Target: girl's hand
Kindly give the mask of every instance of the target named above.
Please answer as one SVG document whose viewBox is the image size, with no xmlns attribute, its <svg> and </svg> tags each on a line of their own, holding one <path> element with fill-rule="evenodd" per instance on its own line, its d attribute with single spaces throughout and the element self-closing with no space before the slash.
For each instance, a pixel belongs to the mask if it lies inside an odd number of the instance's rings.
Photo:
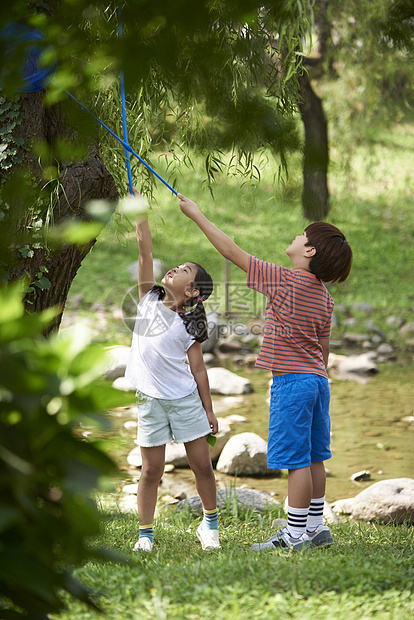
<svg viewBox="0 0 414 620">
<path fill-rule="evenodd" d="M 191 219 L 195 219 L 197 215 L 200 211 L 195 203 L 181 194 L 178 193 L 177 196 L 180 201 L 179 205 L 181 210 L 185 215 Z"/>
<path fill-rule="evenodd" d="M 214 413 L 212 412 L 208 413 L 207 412 L 207 417 L 210 424 L 211 432 L 212 434 L 216 434 L 218 431 L 218 421 Z"/>
</svg>

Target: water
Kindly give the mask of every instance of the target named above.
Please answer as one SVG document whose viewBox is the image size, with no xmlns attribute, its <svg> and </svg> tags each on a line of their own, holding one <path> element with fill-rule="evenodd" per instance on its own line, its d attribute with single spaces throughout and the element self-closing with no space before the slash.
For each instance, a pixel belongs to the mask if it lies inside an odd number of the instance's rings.
<svg viewBox="0 0 414 620">
<path fill-rule="evenodd" d="M 327 501 L 332 502 L 338 499 L 352 497 L 378 480 L 405 477 L 414 477 L 414 366 L 410 364 L 401 366 L 394 364 L 380 366 L 380 373 L 365 384 L 347 381 L 335 381 L 331 384 L 332 458 L 324 464 L 330 472 L 327 484 Z M 267 440 L 268 406 L 267 402 L 270 376 L 266 371 L 254 369 L 242 373 L 253 383 L 254 393 L 244 396 L 242 404 L 217 416 L 238 414 L 247 418 L 247 422 L 232 426 L 232 433 L 255 432 Z M 140 472 L 129 469 L 126 463 L 126 455 L 134 447 L 135 429 L 125 430 L 124 422 L 133 418 L 125 411 L 119 410 L 113 414 L 115 422 L 113 434 L 115 449 L 110 450 L 122 469 L 123 483 L 127 484 L 136 481 Z M 160 495 L 167 494 L 174 495 L 183 491 L 187 496 L 196 495 L 192 471 L 184 469 L 176 469 L 173 473 L 165 474 L 160 489 Z M 287 493 L 287 471 L 280 477 L 238 477 L 236 485 L 268 491 L 282 502 Z M 350 481 L 351 475 L 362 470 L 369 470 L 371 477 L 369 481 L 358 483 Z M 234 484 L 234 478 L 216 472 L 217 482 L 220 488 Z M 220 403 L 222 398 L 214 396 L 213 400 Z"/>
</svg>

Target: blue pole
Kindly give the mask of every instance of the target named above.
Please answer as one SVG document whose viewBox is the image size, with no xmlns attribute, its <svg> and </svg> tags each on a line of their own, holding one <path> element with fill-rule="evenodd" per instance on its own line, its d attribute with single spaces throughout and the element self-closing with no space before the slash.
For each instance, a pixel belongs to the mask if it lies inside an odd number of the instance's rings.
<svg viewBox="0 0 414 620">
<path fill-rule="evenodd" d="M 125 95 L 124 80 L 124 72 L 125 71 L 121 70 L 120 75 L 120 81 L 121 99 L 122 111 L 123 133 L 124 142 L 128 145 L 128 133 L 127 128 L 126 107 Z M 132 195 L 132 189 L 133 185 L 130 160 L 130 155 L 129 151 L 125 148 L 126 163 L 128 178 L 129 187 L 129 191 Z M 122 38 L 123 32 L 123 27 L 121 19 L 122 8 L 122 4 L 120 1 L 118 10 L 119 24 L 119 38 Z"/>
<path fill-rule="evenodd" d="M 97 117 L 85 106 L 70 93 L 68 91 L 64 91 L 77 103 L 87 112 L 104 128 L 119 142 L 124 146 L 125 150 L 132 154 L 149 170 L 167 187 L 177 196 L 177 191 L 166 181 L 146 162 L 124 141 L 120 138 L 106 125 Z"/>
</svg>

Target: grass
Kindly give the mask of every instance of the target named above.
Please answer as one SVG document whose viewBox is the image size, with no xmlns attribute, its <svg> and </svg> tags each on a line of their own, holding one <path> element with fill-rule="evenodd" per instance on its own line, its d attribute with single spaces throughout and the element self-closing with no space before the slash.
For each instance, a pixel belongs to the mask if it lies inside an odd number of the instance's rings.
<svg viewBox="0 0 414 620">
<path fill-rule="evenodd" d="M 263 515 L 250 511 L 234 518 L 225 509 L 220 516 L 222 550 L 205 553 L 196 541 L 195 532 L 198 522 L 188 513 L 169 512 L 155 522 L 156 545 L 152 554 L 134 554 L 130 551 L 136 538 L 138 526 L 137 516 L 116 513 L 105 515 L 103 535 L 99 543 L 123 552 L 127 560 L 125 564 L 88 564 L 77 571 L 77 577 L 100 594 L 97 599 L 108 620 L 171 619 L 251 619 L 264 620 L 281 617 L 318 620 L 352 618 L 409 618 L 414 611 L 414 528 L 402 525 L 396 526 L 346 522 L 332 526 L 335 546 L 326 550 L 317 549 L 302 553 L 277 551 L 258 554 L 249 551 L 249 543 L 266 539 L 272 532 L 273 519 L 282 515 L 273 509 Z M 101 617 L 80 603 L 68 601 L 69 610 L 53 618 L 61 620 L 87 620 Z"/>
</svg>

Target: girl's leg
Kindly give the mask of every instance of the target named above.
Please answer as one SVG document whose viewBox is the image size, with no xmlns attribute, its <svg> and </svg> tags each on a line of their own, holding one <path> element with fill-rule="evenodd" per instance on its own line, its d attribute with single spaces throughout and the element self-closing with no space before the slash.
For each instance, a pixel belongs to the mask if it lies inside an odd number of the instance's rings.
<svg viewBox="0 0 414 620">
<path fill-rule="evenodd" d="M 210 456 L 209 446 L 205 436 L 187 443 L 186 442 L 185 447 L 189 464 L 195 476 L 196 487 L 202 503 L 204 510 L 209 511 L 215 510 L 217 506 L 216 487 L 216 482 Z"/>
<path fill-rule="evenodd" d="M 140 447 L 142 459 L 141 475 L 139 480 L 137 497 L 139 521 L 140 525 L 152 525 L 157 498 L 158 486 L 164 470 L 165 460 L 165 445 L 148 448 Z"/>
<path fill-rule="evenodd" d="M 211 461 L 209 447 L 205 436 L 191 442 L 185 444 L 189 464 L 195 475 L 196 487 L 202 503 L 204 516 L 202 521 L 198 527 L 196 533 L 202 545 L 203 550 L 216 549 L 220 548 L 218 528 L 217 500 L 216 491 L 216 483 Z"/>
</svg>

